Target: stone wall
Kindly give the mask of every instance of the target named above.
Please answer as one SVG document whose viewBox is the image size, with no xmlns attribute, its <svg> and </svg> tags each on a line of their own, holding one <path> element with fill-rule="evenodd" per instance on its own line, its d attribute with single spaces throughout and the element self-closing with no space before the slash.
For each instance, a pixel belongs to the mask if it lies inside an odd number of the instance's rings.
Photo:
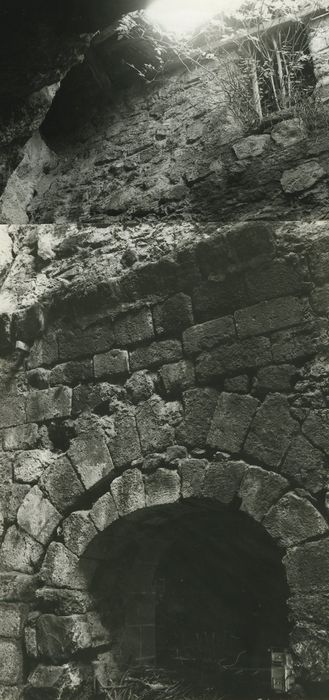
<svg viewBox="0 0 329 700">
<path fill-rule="evenodd" d="M 60 698 L 61 687 L 80 689 L 79 698 L 92 698 L 92 666 L 109 646 L 109 630 L 102 625 L 89 589 L 98 559 L 97 539 L 113 522 L 145 508 L 178 503 L 185 499 L 208 499 L 239 508 L 264 527 L 281 549 L 291 594 L 292 646 L 297 674 L 307 688 L 328 683 L 328 646 L 326 630 L 329 625 L 327 609 L 329 549 L 327 508 L 329 439 L 328 424 L 328 223 L 282 224 L 250 223 L 231 227 L 173 226 L 72 230 L 62 226 L 9 230 L 15 239 L 16 257 L 6 274 L 0 305 L 16 308 L 1 315 L 10 328 L 1 365 L 1 393 L 0 412 L 1 520 L 0 583 L 1 611 L 0 698 L 17 698 L 29 673 L 27 698 Z M 24 364 L 21 351 L 12 354 L 11 344 L 15 339 L 34 344 Z M 36 309 L 47 311 L 45 324 L 36 322 Z M 38 337 L 24 337 L 26 327 Z"/>
</svg>

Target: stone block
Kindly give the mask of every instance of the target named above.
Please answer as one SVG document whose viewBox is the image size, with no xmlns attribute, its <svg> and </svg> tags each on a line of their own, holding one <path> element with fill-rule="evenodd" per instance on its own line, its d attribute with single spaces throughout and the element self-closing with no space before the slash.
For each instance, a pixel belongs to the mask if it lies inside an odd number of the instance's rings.
<svg viewBox="0 0 329 700">
<path fill-rule="evenodd" d="M 238 375 L 224 379 L 224 390 L 229 393 L 248 393 L 250 386 L 250 382 L 249 378 L 247 374 Z"/>
<path fill-rule="evenodd" d="M 240 484 L 246 469 L 246 465 L 240 461 L 220 460 L 222 461 L 211 463 L 206 471 L 202 491 L 203 497 L 214 499 L 226 504 L 230 503 L 238 492 Z"/>
<path fill-rule="evenodd" d="M 129 373 L 129 369 L 128 352 L 125 350 L 114 349 L 99 355 L 95 355 L 93 360 L 94 366 L 94 374 L 96 380 L 108 377 L 123 377 Z"/>
<path fill-rule="evenodd" d="M 14 426 L 18 426 L 26 422 L 25 403 L 26 402 L 25 397 L 19 396 L 15 397 L 1 398 L 0 409 L 0 429 Z"/>
<path fill-rule="evenodd" d="M 19 684 L 23 681 L 23 656 L 21 648 L 17 641 L 0 639 L 0 683 L 4 684 L 13 685 L 13 686 Z"/>
<path fill-rule="evenodd" d="M 30 386 L 34 388 L 41 389 L 49 388 L 50 384 L 50 376 L 51 372 L 49 369 L 41 368 L 36 368 L 27 372 L 27 379 Z"/>
<path fill-rule="evenodd" d="M 233 145 L 233 149 L 237 158 L 240 160 L 242 159 L 258 157 L 268 150 L 271 144 L 271 140 L 270 135 L 266 134 L 261 134 L 259 135 L 253 135 L 245 137 L 238 141 Z"/>
<path fill-rule="evenodd" d="M 1 622 L 0 633 L 0 637 L 4 637 L 18 639 L 21 637 L 22 629 L 28 613 L 28 606 L 20 604 L 0 603 L 0 616 Z"/>
<path fill-rule="evenodd" d="M 217 449 L 226 452 L 236 453 L 240 451 L 244 442 L 246 436 L 252 420 L 259 405 L 259 401 L 251 396 L 242 396 L 238 394 L 231 394 L 224 392 L 220 395 L 214 414 L 207 439 L 207 444 L 213 449 Z"/>
<path fill-rule="evenodd" d="M 20 452 L 15 456 L 13 468 L 14 479 L 17 481 L 31 484 L 36 483 L 43 473 L 53 460 L 53 455 L 47 450 L 35 449 L 24 452 Z"/>
<path fill-rule="evenodd" d="M 49 541 L 54 530 L 60 522 L 62 516 L 45 496 L 36 484 L 28 493 L 25 497 L 17 512 L 17 521 L 19 526 L 41 544 L 45 544 Z"/>
<path fill-rule="evenodd" d="M 145 307 L 137 311 L 125 315 L 117 319 L 114 324 L 115 340 L 118 347 L 125 347 L 137 344 L 151 340 L 154 336 L 152 313 L 148 308 Z"/>
<path fill-rule="evenodd" d="M 272 298 L 293 295 L 305 290 L 304 271 L 301 267 L 300 260 L 296 264 L 296 259 L 274 259 L 264 265 L 246 271 L 245 276 L 247 297 L 251 303 L 255 303 L 267 300 Z"/>
<path fill-rule="evenodd" d="M 13 483 L 6 493 L 6 489 L 3 490 L 3 496 L 4 500 L 3 505 L 3 510 L 7 519 L 9 523 L 13 523 L 16 518 L 17 512 L 21 504 L 24 500 L 29 490 L 29 485 L 25 484 L 19 484 Z M 2 500 L 0 496 L 0 501 Z"/>
<path fill-rule="evenodd" d="M 125 388 L 129 397 L 133 403 L 137 404 L 141 401 L 147 400 L 153 394 L 154 390 L 154 381 L 150 373 L 146 370 L 141 370 L 134 373 L 127 381 L 125 385 Z"/>
<path fill-rule="evenodd" d="M 320 536 L 328 532 L 329 528 L 322 516 L 310 502 L 293 493 L 289 493 L 285 495 L 274 505 L 270 509 L 263 520 L 263 525 L 270 535 L 277 541 L 280 546 L 289 547 L 300 544 L 304 541 Z"/>
<path fill-rule="evenodd" d="M 86 410 L 97 412 L 99 410 L 104 411 L 105 407 L 108 407 L 111 401 L 115 400 L 124 394 L 122 388 L 107 382 L 102 382 L 97 384 L 79 385 L 73 389 L 72 396 L 72 412 L 74 416 Z"/>
<path fill-rule="evenodd" d="M 271 132 L 271 136 L 275 143 L 283 148 L 289 147 L 302 141 L 307 138 L 307 134 L 305 126 L 301 119 L 297 118 L 293 118 L 282 121 L 275 125 Z"/>
<path fill-rule="evenodd" d="M 273 333 L 271 340 L 272 348 L 273 361 L 277 363 L 289 362 L 312 356 L 316 351 L 318 343 L 318 331 L 315 325 L 311 324 L 307 324 L 301 327 Z"/>
<path fill-rule="evenodd" d="M 194 367 L 192 363 L 186 360 L 182 360 L 176 363 L 165 365 L 160 368 L 160 375 L 167 395 L 178 395 L 195 384 L 195 376 Z"/>
<path fill-rule="evenodd" d="M 312 314 L 309 304 L 306 300 L 300 299 L 296 297 L 285 297 L 261 302 L 253 306 L 242 309 L 235 312 L 235 318 L 238 336 L 242 339 L 254 335 L 262 335 L 307 321 L 311 320 Z"/>
<path fill-rule="evenodd" d="M 314 445 L 324 451 L 327 456 L 329 456 L 329 409 L 311 409 L 309 412 L 307 417 L 302 426 L 302 431 L 311 441 Z"/>
<path fill-rule="evenodd" d="M 91 519 L 98 531 L 102 532 L 104 530 L 116 520 L 118 519 L 119 515 L 114 501 L 111 492 L 109 492 L 104 494 L 94 503 L 89 513 Z"/>
<path fill-rule="evenodd" d="M 88 590 L 89 585 L 96 568 L 97 564 L 96 560 L 83 558 L 79 558 L 59 542 L 51 542 L 49 546 L 40 571 L 40 575 L 42 579 L 47 586 L 53 587 L 83 590 Z"/>
<path fill-rule="evenodd" d="M 39 584 L 37 576 L 15 572 L 2 572 L 0 575 L 0 600 L 10 602 L 32 601 L 35 597 L 35 591 Z"/>
<path fill-rule="evenodd" d="M 155 306 L 153 309 L 153 317 L 155 330 L 158 335 L 166 334 L 169 335 L 180 335 L 183 329 L 193 324 L 193 315 L 191 298 L 183 293 L 178 293 L 168 299 L 164 302 Z"/>
<path fill-rule="evenodd" d="M 183 347 L 187 355 L 194 355 L 199 353 L 204 350 L 207 350 L 222 343 L 235 338 L 235 328 L 233 318 L 232 316 L 228 316 L 217 319 L 214 319 L 194 326 L 185 330 L 183 334 Z"/>
<path fill-rule="evenodd" d="M 185 458 L 180 461 L 179 470 L 181 477 L 181 490 L 183 498 L 200 497 L 202 493 L 202 488 L 206 472 L 206 468 L 208 464 L 206 460 L 189 458 Z"/>
<path fill-rule="evenodd" d="M 16 686 L 0 686 L 0 700 L 22 700 L 23 687 L 21 685 L 20 687 Z"/>
<path fill-rule="evenodd" d="M 241 342 L 228 345 L 224 345 L 211 351 L 202 353 L 197 359 L 196 364 L 196 376 L 203 383 L 216 378 L 221 378 L 227 373 L 238 372 L 263 366 L 271 362 L 272 358 L 269 339 L 261 336 L 242 340 Z"/>
<path fill-rule="evenodd" d="M 254 384 L 255 391 L 266 392 L 290 392 L 292 388 L 291 382 L 297 371 L 296 366 L 289 364 L 285 364 L 281 365 L 270 365 L 258 370 L 256 380 Z"/>
<path fill-rule="evenodd" d="M 64 543 L 67 548 L 68 549 L 78 556 L 82 555 L 89 544 L 97 535 L 97 531 L 89 515 L 89 511 L 76 511 L 67 517 L 62 524 Z"/>
<path fill-rule="evenodd" d="M 55 507 L 62 513 L 66 512 L 69 508 L 73 506 L 78 498 L 85 492 L 85 490 L 75 470 L 67 457 L 64 455 L 57 458 L 53 463 L 42 475 L 40 479 L 39 486 L 44 490 Z"/>
<path fill-rule="evenodd" d="M 66 663 L 63 665 L 37 665 L 28 678 L 27 686 L 25 690 L 26 700 L 60 700 L 66 696 L 74 698 L 74 694 L 80 700 L 90 700 L 94 692 L 94 681 L 90 665 L 85 665 L 77 663 Z"/>
<path fill-rule="evenodd" d="M 324 591 L 328 592 L 329 551 L 329 537 L 313 542 L 307 542 L 301 545 L 289 549 L 283 560 L 286 569 L 288 585 L 292 591 L 311 592 Z"/>
<path fill-rule="evenodd" d="M 138 469 L 131 469 L 123 473 L 123 475 L 115 479 L 114 480 L 111 485 L 111 492 L 118 512 L 120 516 L 124 516 L 134 511 L 145 507 L 145 492 L 142 474 Z"/>
<path fill-rule="evenodd" d="M 329 273 L 329 248 L 327 234 L 325 231 L 325 233 L 316 237 L 311 244 L 309 254 L 309 260 L 311 276 L 313 280 L 316 284 L 324 284 L 328 283 Z"/>
<path fill-rule="evenodd" d="M 288 194 L 298 194 L 311 188 L 324 178 L 326 177 L 326 172 L 316 160 L 310 160 L 303 163 L 294 168 L 290 169 L 284 171 L 280 181 L 283 191 Z"/>
<path fill-rule="evenodd" d="M 177 502 L 180 498 L 181 492 L 180 490 L 181 484 L 179 475 L 176 471 L 162 468 L 160 468 L 153 473 L 145 477 L 146 506 L 153 506 Z"/>
<path fill-rule="evenodd" d="M 108 440 L 108 445 L 115 467 L 120 467 L 128 465 L 135 459 L 141 459 L 142 455 L 138 431 L 137 432 L 136 420 L 134 412 L 127 409 L 118 412 L 109 418 L 107 425 L 109 429 L 107 430 Z"/>
<path fill-rule="evenodd" d="M 95 605 L 95 601 L 91 594 L 85 591 L 51 588 L 44 586 L 36 591 L 36 600 L 44 612 L 50 612 L 59 615 L 81 614 L 92 610 Z"/>
<path fill-rule="evenodd" d="M 59 361 L 65 361 L 106 351 L 114 347 L 115 343 L 113 327 L 110 320 L 102 324 L 97 324 L 86 329 L 82 329 L 77 327 L 73 328 L 65 329 L 59 332 L 58 338 L 59 352 Z"/>
<path fill-rule="evenodd" d="M 312 493 L 319 493 L 325 486 L 327 475 L 327 470 L 323 453 L 312 445 L 304 436 L 298 435 L 292 442 L 285 457 L 281 468 L 281 472 L 294 483 L 298 484 Z"/>
<path fill-rule="evenodd" d="M 15 526 L 11 526 L 6 533 L 0 549 L 0 564 L 3 569 L 18 571 L 25 573 L 33 573 L 35 569 L 42 559 L 44 552 L 44 547 L 33 539 L 25 532 L 19 529 Z"/>
<path fill-rule="evenodd" d="M 92 640 L 87 615 L 75 615 L 61 616 L 50 614 L 43 614 L 38 617 L 36 627 L 37 643 L 39 655 L 49 660 L 53 663 L 59 663 L 68 659 L 78 652 L 92 648 Z"/>
<path fill-rule="evenodd" d="M 289 487 L 288 481 L 280 475 L 265 470 L 259 467 L 249 467 L 242 480 L 238 494 L 241 500 L 241 510 L 249 515 L 255 520 L 260 522 L 273 504 L 277 501 L 279 497 L 287 491 Z"/>
<path fill-rule="evenodd" d="M 93 370 L 92 361 L 88 359 L 83 361 L 72 361 L 55 366 L 49 373 L 49 382 L 51 386 L 62 385 L 68 385 L 72 386 L 94 380 L 93 379 Z"/>
<path fill-rule="evenodd" d="M 173 426 L 168 424 L 168 419 L 167 406 L 157 395 L 142 403 L 140 403 L 136 409 L 136 417 L 137 425 L 142 451 L 145 454 L 152 452 L 160 452 L 170 445 L 174 444 L 174 440 L 175 434 Z"/>
<path fill-rule="evenodd" d="M 56 332 L 50 330 L 41 338 L 35 341 L 28 358 L 28 368 L 31 369 L 38 367 L 46 366 L 47 367 L 57 363 L 59 356 L 58 351 L 57 336 Z"/>
<path fill-rule="evenodd" d="M 61 418 L 69 416 L 71 412 L 72 391 L 69 387 L 60 386 L 55 388 L 37 391 L 32 391 L 27 395 L 26 410 L 27 421 L 36 422 L 41 422 L 55 418 Z"/>
<path fill-rule="evenodd" d="M 98 436 L 94 431 L 85 433 L 71 441 L 70 449 L 67 454 L 82 482 L 86 489 L 90 488 L 104 477 L 112 472 L 114 468 L 110 454 L 108 450 L 104 436 L 100 434 Z"/>
<path fill-rule="evenodd" d="M 13 427 L 3 430 L 3 448 L 5 451 L 24 450 L 29 450 L 35 447 L 38 439 L 38 428 L 37 424 L 31 423 L 26 425 L 22 425 L 18 427 Z"/>
<path fill-rule="evenodd" d="M 247 454 L 261 463 L 275 469 L 279 466 L 294 434 L 298 433 L 299 425 L 291 416 L 287 399 L 283 396 L 279 394 L 271 394 L 265 400 L 257 412 L 252 422 L 249 433 L 244 446 L 244 449 Z"/>
<path fill-rule="evenodd" d="M 176 428 L 176 437 L 183 445 L 185 444 L 190 447 L 202 447 L 205 445 L 216 405 L 218 400 L 218 394 L 216 390 L 209 388 L 202 389 L 198 388 L 186 391 L 183 395 L 184 415 L 184 419 L 181 425 Z"/>
<path fill-rule="evenodd" d="M 141 369 L 158 367 L 164 364 L 175 362 L 182 359 L 182 348 L 181 343 L 177 340 L 166 340 L 164 341 L 154 342 L 146 347 L 142 347 L 132 351 L 130 354 L 130 363 L 131 371 L 133 372 Z"/>
</svg>

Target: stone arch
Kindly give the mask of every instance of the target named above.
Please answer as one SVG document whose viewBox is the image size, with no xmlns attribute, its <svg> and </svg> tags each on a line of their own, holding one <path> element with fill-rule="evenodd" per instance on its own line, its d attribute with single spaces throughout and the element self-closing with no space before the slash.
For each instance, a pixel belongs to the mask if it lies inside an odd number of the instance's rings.
<svg viewBox="0 0 329 700">
<path fill-rule="evenodd" d="M 41 615 L 27 627 L 27 639 L 34 639 L 31 653 L 39 663 L 29 677 L 30 698 L 37 687 L 42 696 L 43 683 L 49 683 L 49 661 L 55 663 L 65 676 L 67 685 L 67 665 L 80 687 L 91 688 L 94 683 L 90 665 L 85 665 L 90 649 L 103 649 L 109 641 L 109 634 L 95 608 L 90 592 L 91 582 L 104 555 L 102 536 L 119 522 L 127 522 L 136 515 L 193 501 L 200 503 L 209 501 L 233 508 L 244 513 L 269 535 L 282 552 L 286 576 L 291 595 L 291 647 L 294 654 L 297 676 L 311 680 L 325 680 L 326 644 L 314 641 L 308 620 L 316 612 L 319 599 L 326 588 L 325 573 L 329 555 L 328 527 L 322 515 L 302 493 L 291 490 L 289 482 L 279 474 L 218 454 L 213 461 L 186 457 L 178 460 L 175 468 L 158 467 L 145 474 L 138 468 L 129 469 L 113 479 L 110 485 L 103 486 L 104 494 L 94 498 L 91 507 L 78 508 L 64 518 L 47 548 L 40 572 L 43 585 L 37 593 Z M 55 637 L 55 645 L 49 653 L 49 623 Z M 314 661 L 311 667 L 307 665 L 312 652 Z M 310 571 L 310 557 L 314 566 Z M 47 663 L 42 671 L 44 659 Z"/>
</svg>

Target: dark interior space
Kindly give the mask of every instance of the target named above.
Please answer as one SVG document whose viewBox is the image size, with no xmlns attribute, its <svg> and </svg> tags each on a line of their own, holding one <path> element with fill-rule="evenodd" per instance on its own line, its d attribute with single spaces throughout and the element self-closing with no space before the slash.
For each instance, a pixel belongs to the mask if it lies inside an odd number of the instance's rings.
<svg viewBox="0 0 329 700">
<path fill-rule="evenodd" d="M 238 700 L 261 697 L 279 697 L 271 688 L 271 650 L 282 652 L 288 647 L 289 628 L 286 601 L 289 594 L 281 559 L 281 552 L 261 527 L 241 512 L 206 501 L 190 502 L 174 506 L 157 506 L 113 526 L 104 545 L 108 548 L 108 560 L 96 577 L 95 590 L 102 619 L 114 634 L 113 654 L 120 669 L 134 668 L 139 673 L 159 673 L 179 680 L 192 695 L 209 692 Z"/>
</svg>

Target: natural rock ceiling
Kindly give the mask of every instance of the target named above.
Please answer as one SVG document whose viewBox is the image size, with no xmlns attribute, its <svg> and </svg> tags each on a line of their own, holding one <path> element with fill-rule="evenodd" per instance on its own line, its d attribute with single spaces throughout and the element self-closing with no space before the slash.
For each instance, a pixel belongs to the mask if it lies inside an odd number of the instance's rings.
<svg viewBox="0 0 329 700">
<path fill-rule="evenodd" d="M 26 4 L 18 0 L 5 0 L 1 3 L 0 14 L 0 22 L 2 33 L 0 52 L 0 189 L 1 192 L 11 170 L 16 165 L 20 155 L 20 148 L 44 119 L 60 82 L 73 65 L 82 60 L 94 34 L 127 13 L 142 8 L 147 4 L 147 0 L 62 0 L 46 3 L 42 0 L 32 0 Z"/>
</svg>

